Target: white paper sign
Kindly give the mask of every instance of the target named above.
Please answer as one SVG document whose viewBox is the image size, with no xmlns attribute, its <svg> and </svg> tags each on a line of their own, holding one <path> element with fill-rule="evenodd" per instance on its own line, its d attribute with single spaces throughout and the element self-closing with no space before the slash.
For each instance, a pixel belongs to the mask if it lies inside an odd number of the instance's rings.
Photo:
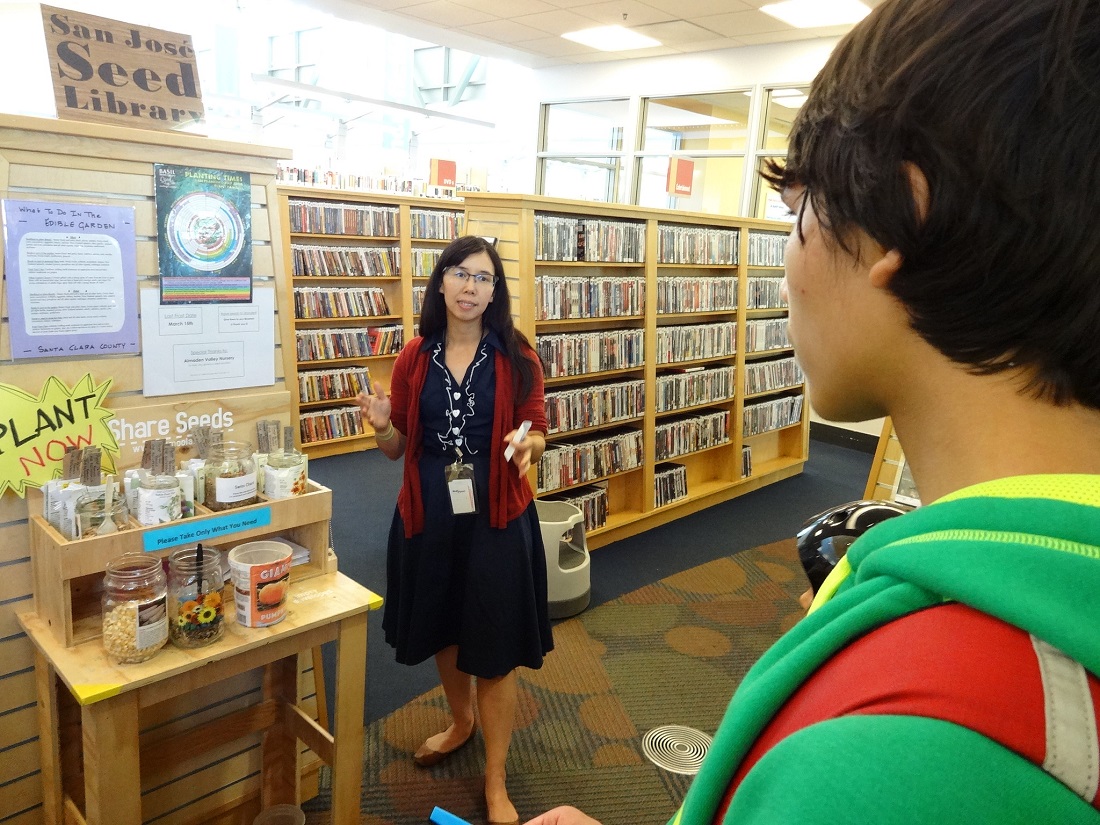
<svg viewBox="0 0 1100 825">
<path fill-rule="evenodd" d="M 141 320 L 143 352 L 144 396 L 156 396 L 273 385 L 275 380 L 274 289 L 256 288 L 251 303 L 171 305 L 161 305 L 157 289 L 141 289 Z"/>
</svg>

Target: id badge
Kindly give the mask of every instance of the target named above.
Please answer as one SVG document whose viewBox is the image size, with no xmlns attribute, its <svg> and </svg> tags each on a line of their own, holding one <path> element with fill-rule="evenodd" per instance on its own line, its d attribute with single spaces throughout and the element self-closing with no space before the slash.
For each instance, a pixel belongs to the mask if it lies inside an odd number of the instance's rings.
<svg viewBox="0 0 1100 825">
<path fill-rule="evenodd" d="M 456 515 L 477 513 L 478 509 L 476 496 L 473 465 L 455 462 L 446 467 L 445 476 L 448 488 L 452 511 Z"/>
</svg>

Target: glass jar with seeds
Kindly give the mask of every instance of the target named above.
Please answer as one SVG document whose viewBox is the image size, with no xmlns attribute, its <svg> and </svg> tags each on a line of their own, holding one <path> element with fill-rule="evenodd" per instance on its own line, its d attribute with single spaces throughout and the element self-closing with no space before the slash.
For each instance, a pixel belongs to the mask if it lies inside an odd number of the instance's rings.
<svg viewBox="0 0 1100 825">
<path fill-rule="evenodd" d="M 193 648 L 207 645 L 222 637 L 225 628 L 223 598 L 224 580 L 220 563 L 220 553 L 215 549 L 204 550 L 201 543 L 194 547 L 179 548 L 169 555 L 168 597 L 169 635 L 175 645 L 186 648 Z"/>
<path fill-rule="evenodd" d="M 255 465 L 251 444 L 247 442 L 226 441 L 212 446 L 206 466 L 205 506 L 212 511 L 226 510 L 255 503 L 258 497 Z"/>
<path fill-rule="evenodd" d="M 168 639 L 167 600 L 167 581 L 160 558 L 131 551 L 106 563 L 102 601 L 102 639 L 104 648 L 113 662 L 120 664 L 144 662 L 153 657 Z"/>
</svg>

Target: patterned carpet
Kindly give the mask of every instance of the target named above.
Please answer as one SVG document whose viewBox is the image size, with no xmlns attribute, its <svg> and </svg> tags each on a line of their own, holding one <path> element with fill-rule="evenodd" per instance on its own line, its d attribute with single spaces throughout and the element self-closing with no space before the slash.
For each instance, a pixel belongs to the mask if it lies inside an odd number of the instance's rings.
<svg viewBox="0 0 1100 825">
<path fill-rule="evenodd" d="M 642 753 L 641 738 L 649 729 L 666 724 L 686 725 L 712 735 L 737 684 L 762 651 L 803 615 L 796 600 L 806 585 L 791 539 L 712 561 L 642 588 L 555 625 L 555 648 L 540 671 L 520 670 L 520 706 L 508 764 L 510 793 L 523 821 L 559 804 L 574 804 L 608 825 L 665 824 L 680 802 L 691 779 L 656 767 Z M 425 738 L 449 724 L 442 692 L 438 687 L 366 729 L 362 825 L 423 825 L 436 804 L 475 824 L 486 821 L 481 782 L 484 754 L 480 737 L 454 756 L 430 770 L 416 767 L 410 757 Z M 329 825 L 328 797 L 323 793 L 305 805 L 308 825 Z"/>
</svg>

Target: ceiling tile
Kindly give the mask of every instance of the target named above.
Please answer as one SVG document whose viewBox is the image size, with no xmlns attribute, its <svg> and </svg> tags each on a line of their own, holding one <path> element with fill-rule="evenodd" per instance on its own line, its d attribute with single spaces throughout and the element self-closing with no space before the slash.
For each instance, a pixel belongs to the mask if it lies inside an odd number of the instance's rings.
<svg viewBox="0 0 1100 825">
<path fill-rule="evenodd" d="M 715 14 L 750 10 L 757 8 L 757 4 L 735 0 L 643 0 L 646 4 L 664 12 L 672 13 L 675 17 L 689 20 L 696 17 Z M 762 2 L 773 2 L 773 0 L 762 0 Z"/>
<path fill-rule="evenodd" d="M 471 35 L 491 40 L 499 43 L 510 44 L 545 38 L 546 32 L 509 20 L 502 19 L 484 22 L 462 27 L 462 31 Z"/>
<path fill-rule="evenodd" d="M 746 34 L 736 38 L 746 45 L 764 45 L 781 42 L 791 42 L 800 40 L 815 39 L 821 37 L 815 29 L 790 29 L 785 32 L 775 32 L 755 34 Z"/>
<path fill-rule="evenodd" d="M 548 33 L 560 36 L 565 33 L 592 27 L 599 24 L 594 19 L 566 10 L 528 15 L 515 18 L 515 22 L 535 28 Z"/>
<path fill-rule="evenodd" d="M 446 0 L 432 0 L 432 2 L 423 3 L 401 10 L 400 12 L 436 25 L 446 27 L 460 27 L 488 21 L 494 19 L 492 15 L 450 2 Z"/>
<path fill-rule="evenodd" d="M 523 15 L 544 12 L 553 12 L 556 7 L 543 0 L 454 0 L 457 4 L 504 19 L 511 19 Z"/>
<path fill-rule="evenodd" d="M 794 30 L 791 26 L 759 11 L 745 11 L 723 14 L 703 16 L 695 19 L 697 24 L 721 35 L 743 39 L 745 35 L 750 35 L 774 32 L 788 32 Z"/>
<path fill-rule="evenodd" d="M 634 31 L 653 38 L 665 45 L 678 45 L 692 41 L 707 40 L 715 39 L 717 33 L 683 20 L 676 20 L 630 28 Z"/>
<path fill-rule="evenodd" d="M 631 27 L 678 19 L 680 15 L 662 11 L 638 0 L 614 0 L 614 2 L 589 3 L 581 10 L 584 15 L 592 18 L 603 25 L 620 25 Z"/>
<path fill-rule="evenodd" d="M 710 51 L 715 51 L 725 49 L 731 49 L 746 44 L 739 38 L 718 38 L 720 39 L 700 40 L 673 44 L 681 53 L 688 53 Z"/>
<path fill-rule="evenodd" d="M 591 53 L 596 51 L 589 47 L 557 37 L 545 37 L 540 39 L 525 41 L 516 47 L 521 49 L 552 57 L 571 57 L 578 55 Z"/>
</svg>

